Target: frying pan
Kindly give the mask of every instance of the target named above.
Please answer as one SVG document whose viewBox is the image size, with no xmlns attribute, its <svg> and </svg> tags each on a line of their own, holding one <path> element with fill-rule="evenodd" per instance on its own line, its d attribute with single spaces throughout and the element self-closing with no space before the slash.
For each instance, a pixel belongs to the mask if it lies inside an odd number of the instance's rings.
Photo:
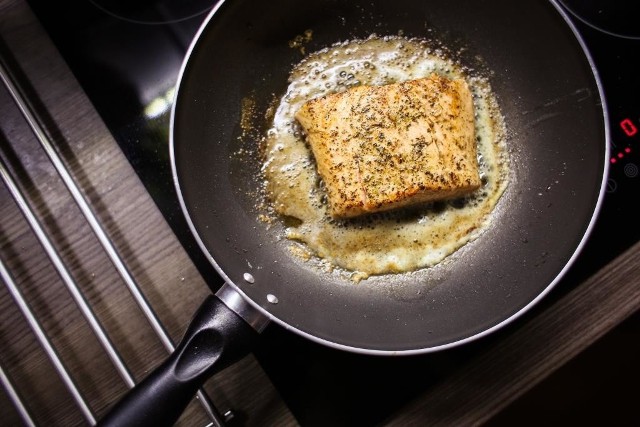
<svg viewBox="0 0 640 427">
<path fill-rule="evenodd" d="M 103 425 L 171 425 L 207 377 L 249 351 L 250 340 L 270 321 L 317 342 L 346 350 L 378 355 L 402 355 L 437 351 L 480 338 L 514 320 L 548 293 L 574 261 L 592 227 L 602 199 L 608 161 L 608 128 L 598 76 L 581 40 L 557 3 L 533 0 L 515 2 L 507 0 L 443 0 L 348 1 L 238 0 L 218 3 L 196 36 L 181 70 L 172 117 L 171 148 L 174 177 L 185 216 L 201 248 L 227 283 L 204 303 L 174 354 L 130 393 L 102 421 Z M 490 226 L 479 238 L 463 247 L 442 264 L 410 274 L 376 276 L 356 284 L 297 259 L 290 252 L 280 224 L 268 226 L 260 220 L 255 198 L 261 182 L 258 140 L 268 126 L 264 113 L 285 90 L 289 71 L 304 55 L 341 41 L 369 37 L 372 33 L 434 39 L 454 52 L 461 63 L 487 75 L 501 107 L 508 130 L 507 143 L 511 161 L 510 182 Z M 256 132 L 241 127 L 243 107 L 248 99 L 252 102 Z M 289 43 L 309 29 L 312 36 L 302 46 Z"/>
</svg>

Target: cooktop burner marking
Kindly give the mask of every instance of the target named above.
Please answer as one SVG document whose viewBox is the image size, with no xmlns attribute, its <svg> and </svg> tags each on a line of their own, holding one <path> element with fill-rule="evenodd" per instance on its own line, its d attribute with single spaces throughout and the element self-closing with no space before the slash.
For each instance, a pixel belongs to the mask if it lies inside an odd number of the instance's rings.
<svg viewBox="0 0 640 427">
<path fill-rule="evenodd" d="M 640 15 L 640 2 L 637 0 L 593 0 L 589 1 L 579 0 L 560 0 L 560 2 L 568 11 L 578 19 L 587 25 L 595 29 L 610 35 L 623 38 L 636 39 L 640 39 L 640 25 L 638 25 L 638 18 Z"/>
<path fill-rule="evenodd" d="M 125 2 L 109 0 L 88 0 L 91 4 L 105 13 L 117 19 L 136 24 L 151 25 L 171 24 L 191 19 L 204 14 L 208 12 L 213 6 L 211 1 L 195 0 L 186 1 L 176 0 L 152 0 Z"/>
</svg>

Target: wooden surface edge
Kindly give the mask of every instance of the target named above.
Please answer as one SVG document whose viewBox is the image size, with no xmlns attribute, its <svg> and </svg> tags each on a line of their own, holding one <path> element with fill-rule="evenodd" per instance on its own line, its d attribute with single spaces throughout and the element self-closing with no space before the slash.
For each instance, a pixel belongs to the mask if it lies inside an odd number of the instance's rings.
<svg viewBox="0 0 640 427">
<path fill-rule="evenodd" d="M 455 375 L 416 398 L 398 412 L 396 416 L 386 422 L 387 426 L 415 425 L 416 420 L 420 420 L 420 424 L 429 426 L 482 425 L 502 410 L 552 374 L 623 321 L 640 309 L 640 264 L 636 262 L 640 255 L 640 243 L 637 243 L 575 289 L 518 328 L 516 333 L 511 333 L 458 371 Z M 544 347 L 531 345 L 530 342 L 547 342 Z"/>
</svg>

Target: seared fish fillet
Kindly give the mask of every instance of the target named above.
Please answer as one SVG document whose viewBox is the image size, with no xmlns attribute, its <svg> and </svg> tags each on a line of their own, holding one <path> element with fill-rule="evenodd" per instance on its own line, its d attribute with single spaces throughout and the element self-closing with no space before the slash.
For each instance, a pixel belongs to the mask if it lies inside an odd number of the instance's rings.
<svg viewBox="0 0 640 427">
<path fill-rule="evenodd" d="M 332 216 L 345 218 L 417 203 L 461 196 L 478 188 L 481 183 L 478 171 L 472 95 L 464 79 L 451 79 L 433 74 L 426 78 L 382 86 L 361 86 L 306 102 L 295 115 L 303 129 L 316 160 L 318 172 L 325 184 Z"/>
</svg>

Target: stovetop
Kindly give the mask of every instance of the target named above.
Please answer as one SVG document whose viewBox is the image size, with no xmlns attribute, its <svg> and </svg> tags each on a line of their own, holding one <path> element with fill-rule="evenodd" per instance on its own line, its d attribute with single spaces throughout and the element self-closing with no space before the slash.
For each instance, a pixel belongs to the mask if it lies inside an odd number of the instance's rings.
<svg viewBox="0 0 640 427">
<path fill-rule="evenodd" d="M 152 197 L 205 279 L 216 289 L 222 282 L 195 242 L 181 213 L 172 182 L 168 149 L 169 115 L 178 71 L 191 40 L 212 6 L 212 1 L 147 0 L 136 2 L 120 2 L 105 0 L 80 0 L 61 2 L 30 0 L 29 2 Z M 304 424 L 373 424 L 386 417 L 409 399 L 444 377 L 499 334 L 481 342 L 435 354 L 399 358 L 380 358 L 347 353 L 324 347 L 294 335 L 273 324 L 263 335 L 255 355 L 296 417 Z M 640 132 L 640 104 L 637 99 L 640 88 L 640 78 L 632 65 L 633 56 L 640 49 L 640 31 L 630 17 L 637 16 L 638 8 L 630 2 L 583 2 L 566 0 L 565 4 L 594 60 L 604 88 L 611 129 L 611 160 L 607 191 L 599 219 L 583 252 L 568 274 L 557 287 L 557 293 L 567 292 L 627 248 L 640 239 L 640 232 L 634 198 L 637 194 Z M 380 393 L 382 389 L 395 392 Z M 629 9 L 615 9 L 621 5 Z"/>
</svg>

